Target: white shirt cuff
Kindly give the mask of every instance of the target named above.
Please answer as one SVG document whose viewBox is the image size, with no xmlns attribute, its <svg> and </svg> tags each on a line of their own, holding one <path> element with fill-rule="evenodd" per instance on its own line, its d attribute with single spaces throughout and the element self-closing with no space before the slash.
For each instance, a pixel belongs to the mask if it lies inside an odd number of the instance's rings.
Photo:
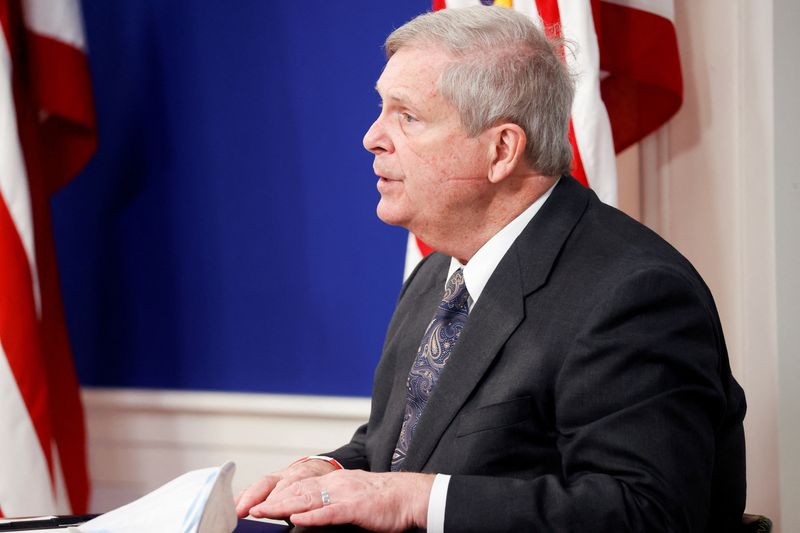
<svg viewBox="0 0 800 533">
<path fill-rule="evenodd" d="M 445 511 L 448 487 L 451 475 L 441 474 L 437 474 L 434 480 L 429 497 L 429 504 L 427 516 L 427 533 L 444 533 Z"/>
</svg>

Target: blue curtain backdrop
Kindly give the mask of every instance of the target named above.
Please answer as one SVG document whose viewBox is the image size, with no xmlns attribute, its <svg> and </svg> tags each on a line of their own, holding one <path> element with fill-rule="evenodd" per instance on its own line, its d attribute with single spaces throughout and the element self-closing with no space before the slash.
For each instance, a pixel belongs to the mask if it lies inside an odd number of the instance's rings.
<svg viewBox="0 0 800 533">
<path fill-rule="evenodd" d="M 60 271 L 70 334 L 80 381 L 86 385 L 349 395 L 368 395 L 387 324 L 402 281 L 405 231 L 383 225 L 373 214 L 378 197 L 370 156 L 361 146 L 361 137 L 379 111 L 374 86 L 384 61 L 380 45 L 389 31 L 430 7 L 429 0 L 382 2 L 356 0 L 196 2 L 152 0 L 129 2 L 85 1 L 83 5 L 99 124 L 100 149 L 85 171 L 52 200 Z"/>
</svg>

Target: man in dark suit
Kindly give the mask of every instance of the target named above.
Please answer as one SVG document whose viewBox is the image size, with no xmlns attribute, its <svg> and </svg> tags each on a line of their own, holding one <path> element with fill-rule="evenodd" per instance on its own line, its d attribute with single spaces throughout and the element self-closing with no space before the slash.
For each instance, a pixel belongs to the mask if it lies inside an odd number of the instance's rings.
<svg viewBox="0 0 800 533">
<path fill-rule="evenodd" d="M 403 287 L 375 376 L 371 417 L 348 444 L 326 455 L 303 460 L 254 484 L 239 499 L 239 515 L 289 516 L 300 525 L 355 523 L 377 531 L 424 527 L 432 531 L 736 531 L 741 519 L 745 498 L 743 430 L 744 393 L 732 377 L 717 313 L 709 291 L 689 262 L 656 235 L 599 199 L 568 176 L 570 160 L 567 127 L 572 93 L 569 75 L 553 46 L 525 16 L 501 8 L 470 8 L 423 15 L 392 33 L 386 44 L 388 63 L 376 86 L 384 108 L 363 141 L 373 155 L 381 198 L 377 211 L 383 221 L 408 228 L 439 251 L 422 262 Z"/>
</svg>

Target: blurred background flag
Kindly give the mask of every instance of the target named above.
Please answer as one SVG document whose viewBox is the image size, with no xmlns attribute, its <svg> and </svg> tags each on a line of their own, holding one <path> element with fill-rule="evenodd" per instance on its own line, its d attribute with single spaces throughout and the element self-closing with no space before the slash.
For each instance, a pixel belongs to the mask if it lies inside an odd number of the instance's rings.
<svg viewBox="0 0 800 533">
<path fill-rule="evenodd" d="M 683 90 L 678 48 L 674 24 L 674 0 L 433 0 L 433 10 L 482 4 L 509 7 L 530 16 L 551 36 L 565 38 L 573 50 L 565 52 L 566 61 L 577 77 L 569 131 L 570 140 L 573 150 L 573 176 L 583 184 L 592 188 L 605 203 L 617 205 L 617 180 L 614 156 L 655 130 L 676 113 L 682 102 Z M 409 234 L 406 254 L 405 277 L 409 275 L 420 259 L 432 251 L 422 241 Z"/>
<path fill-rule="evenodd" d="M 49 513 L 86 513 L 89 492 L 83 414 L 65 326 L 54 249 L 48 197 L 78 173 L 96 149 L 95 121 L 80 5 L 77 0 L 0 0 L 0 237 L 0 451 L 0 516 L 19 516 Z"/>
</svg>

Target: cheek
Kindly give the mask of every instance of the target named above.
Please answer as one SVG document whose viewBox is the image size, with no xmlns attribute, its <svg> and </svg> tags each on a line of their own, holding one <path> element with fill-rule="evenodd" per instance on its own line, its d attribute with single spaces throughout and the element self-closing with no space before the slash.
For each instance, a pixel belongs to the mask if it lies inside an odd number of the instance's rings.
<svg viewBox="0 0 800 533">
<path fill-rule="evenodd" d="M 424 199 L 426 204 L 431 205 L 451 202 L 455 199 L 473 194 L 472 189 L 486 181 L 486 155 L 477 139 L 466 138 L 462 135 L 446 135 L 433 140 L 406 139 L 404 150 L 398 150 L 399 160 L 406 179 L 406 195 L 413 200 Z"/>
<path fill-rule="evenodd" d="M 446 184 L 460 188 L 467 187 L 471 184 L 484 181 L 487 175 L 486 158 L 477 152 L 476 147 L 470 143 L 455 143 L 448 149 L 444 149 L 428 154 L 424 163 L 430 170 L 435 175 L 433 179 L 441 184 Z"/>
<path fill-rule="evenodd" d="M 422 192 L 434 187 L 446 180 L 445 172 L 448 166 L 446 162 L 448 158 L 442 151 L 433 149 L 420 143 L 414 143 L 408 142 L 402 152 L 398 150 L 398 159 L 402 172 L 405 177 L 406 189 L 413 195 L 414 191 Z"/>
<path fill-rule="evenodd" d="M 441 184 L 457 178 L 464 168 L 462 157 L 457 150 L 453 150 L 452 146 L 444 142 L 433 146 L 409 143 L 409 155 L 406 159 L 406 163 L 411 171 L 417 176 L 432 184 Z"/>
</svg>

